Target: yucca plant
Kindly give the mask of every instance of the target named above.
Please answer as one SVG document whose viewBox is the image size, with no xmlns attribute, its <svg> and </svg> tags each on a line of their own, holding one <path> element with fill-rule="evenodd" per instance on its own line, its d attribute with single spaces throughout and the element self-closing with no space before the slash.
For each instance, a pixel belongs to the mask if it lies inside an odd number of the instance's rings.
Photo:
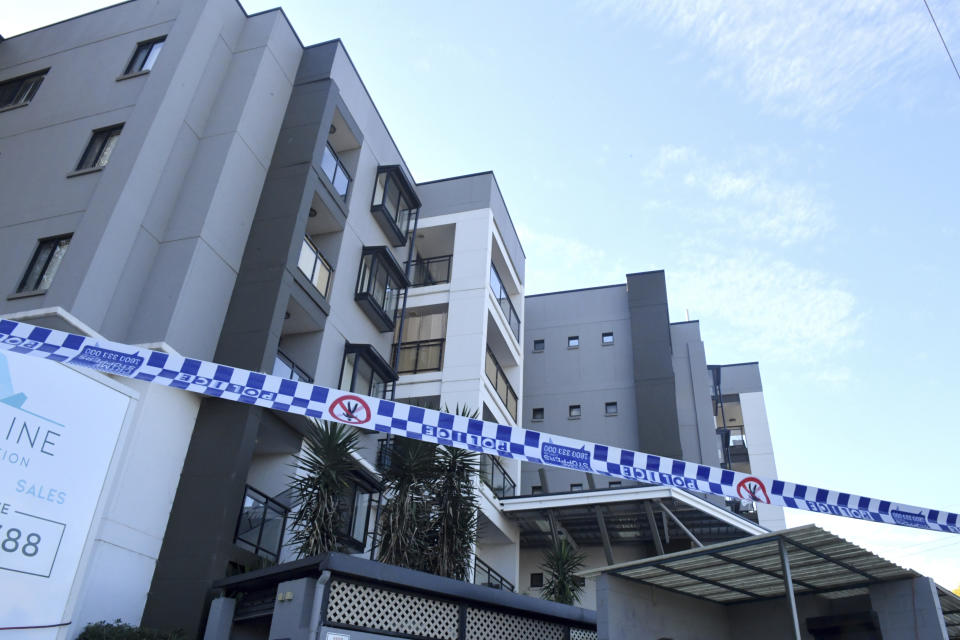
<svg viewBox="0 0 960 640">
<path fill-rule="evenodd" d="M 435 574 L 465 581 L 469 576 L 470 566 L 477 538 L 479 502 L 474 489 L 474 477 L 478 471 L 478 454 L 457 448 L 441 446 L 437 454 L 438 473 L 433 492 L 433 507 L 434 525 L 431 532 L 431 563 L 430 571 Z"/>
<path fill-rule="evenodd" d="M 436 444 L 405 438 L 391 439 L 389 445 L 387 463 L 382 473 L 384 492 L 387 496 L 380 515 L 378 542 L 378 559 L 383 562 L 423 571 L 430 571 L 430 533 L 433 528 L 432 493 L 437 476 L 437 465 Z"/>
<path fill-rule="evenodd" d="M 296 507 L 291 525 L 291 544 L 296 547 L 298 557 L 307 557 L 330 551 L 342 551 L 343 547 L 338 540 L 338 535 L 345 528 L 343 502 L 347 497 L 353 473 L 361 468 L 354 455 L 359 449 L 359 435 L 354 427 L 334 422 L 323 421 L 319 423 L 311 423 L 312 427 L 304 436 L 304 447 L 296 459 L 296 473 L 289 478 Z"/>
<path fill-rule="evenodd" d="M 572 605 L 578 603 L 583 589 L 583 584 L 575 574 L 583 567 L 586 556 L 583 552 L 578 550 L 565 538 L 560 537 L 554 543 L 544 554 L 544 562 L 540 567 L 544 573 L 544 583 L 541 593 L 542 598 L 565 604 Z"/>
</svg>

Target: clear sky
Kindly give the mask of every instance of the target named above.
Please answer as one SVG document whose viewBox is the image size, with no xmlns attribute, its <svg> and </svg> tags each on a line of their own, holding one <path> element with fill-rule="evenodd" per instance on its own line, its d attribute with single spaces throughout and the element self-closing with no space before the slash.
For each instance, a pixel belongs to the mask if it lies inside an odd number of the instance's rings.
<svg viewBox="0 0 960 640">
<path fill-rule="evenodd" d="M 621 283 L 626 272 L 665 269 L 672 319 L 699 319 L 710 363 L 759 360 L 778 465 L 782 479 L 947 510 L 960 511 L 958 403 L 960 187 L 960 84 L 921 0 L 833 0 L 800 2 L 607 0 L 450 3 L 289 0 L 243 0 L 249 13 L 282 5 L 305 45 L 341 37 L 417 181 L 494 169 L 527 254 L 527 293 Z M 960 537 L 824 517 L 818 524 L 953 588 L 960 584 Z M 35 0 L 0 4 L 0 34 L 10 36 L 112 2 Z M 960 63 L 960 3 L 928 0 L 951 50 Z M 810 517 L 791 511 L 788 522 L 799 525 Z"/>
</svg>

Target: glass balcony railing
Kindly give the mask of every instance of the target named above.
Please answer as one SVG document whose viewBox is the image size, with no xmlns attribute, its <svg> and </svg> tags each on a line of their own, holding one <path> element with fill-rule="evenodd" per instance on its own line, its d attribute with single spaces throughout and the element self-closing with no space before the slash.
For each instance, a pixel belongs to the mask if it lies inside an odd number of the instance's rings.
<svg viewBox="0 0 960 640">
<path fill-rule="evenodd" d="M 496 458 L 487 454 L 481 454 L 479 467 L 480 479 L 500 498 L 511 497 L 515 495 L 516 484 Z"/>
<path fill-rule="evenodd" d="M 273 375 L 297 381 L 302 381 L 312 383 L 314 379 L 307 372 L 294 363 L 294 361 L 281 351 L 278 351 L 274 364 Z"/>
<path fill-rule="evenodd" d="M 517 416 L 517 395 L 508 380 L 502 368 L 490 349 L 488 347 L 486 352 L 485 371 L 489 380 L 493 385 L 498 396 L 512 417 L 516 420 Z"/>
<path fill-rule="evenodd" d="M 450 255 L 429 258 L 425 258 L 414 261 L 411 270 L 411 286 L 415 287 L 428 286 L 450 282 L 450 276 L 452 256 Z"/>
<path fill-rule="evenodd" d="M 238 546 L 274 562 L 278 562 L 289 509 L 277 501 L 250 486 L 246 486 L 243 503 L 235 534 L 235 542 Z"/>
<path fill-rule="evenodd" d="M 500 277 L 495 267 L 491 263 L 490 270 L 490 283 L 491 289 L 500 306 L 515 337 L 519 342 L 520 338 L 520 319 L 512 303 Z"/>
<path fill-rule="evenodd" d="M 445 339 L 432 339 L 419 341 L 406 342 L 393 346 L 395 360 L 397 364 L 396 370 L 398 374 L 408 374 L 442 370 L 442 364 Z M 399 347 L 399 354 L 395 353 Z"/>
<path fill-rule="evenodd" d="M 321 159 L 321 168 L 323 172 L 330 181 L 338 194 L 345 199 L 351 182 L 351 178 L 337 154 L 328 143 L 324 149 Z"/>
<path fill-rule="evenodd" d="M 306 276 L 325 300 L 329 292 L 329 286 L 333 270 L 310 239 L 305 236 L 298 260 L 298 269 Z"/>
<path fill-rule="evenodd" d="M 474 584 L 480 585 L 513 592 L 515 588 L 513 584 L 507 580 L 500 574 L 494 570 L 486 563 L 482 561 L 479 557 L 475 556 L 474 577 Z"/>
</svg>

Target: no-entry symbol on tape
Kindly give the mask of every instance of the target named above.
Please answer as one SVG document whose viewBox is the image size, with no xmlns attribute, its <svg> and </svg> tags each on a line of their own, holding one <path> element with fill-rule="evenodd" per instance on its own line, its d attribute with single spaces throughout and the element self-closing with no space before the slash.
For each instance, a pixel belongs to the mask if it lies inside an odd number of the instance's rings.
<svg viewBox="0 0 960 640">
<path fill-rule="evenodd" d="M 353 425 L 361 425 L 369 422 L 372 416 L 370 408 L 362 398 L 354 395 L 346 395 L 338 398 L 330 405 L 329 412 L 334 419 L 340 422 Z"/>
</svg>

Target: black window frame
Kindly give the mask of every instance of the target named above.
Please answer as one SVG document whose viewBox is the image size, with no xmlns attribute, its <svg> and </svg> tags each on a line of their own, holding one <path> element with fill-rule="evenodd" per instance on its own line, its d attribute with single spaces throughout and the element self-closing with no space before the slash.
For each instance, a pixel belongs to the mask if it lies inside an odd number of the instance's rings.
<svg viewBox="0 0 960 640">
<path fill-rule="evenodd" d="M 73 233 L 38 239 L 36 247 L 16 289 L 16 294 L 28 294 L 41 293 L 47 291 L 51 285 L 66 252 L 72 240 Z M 49 274 L 49 281 L 46 287 L 41 286 L 45 278 L 47 278 L 51 263 L 56 255 L 57 250 L 64 241 L 66 241 L 61 256 L 53 268 L 53 272 Z M 28 283 L 36 265 L 41 259 L 44 264 L 40 270 L 33 278 L 35 284 L 28 288 Z M 49 250 L 46 256 L 42 255 L 45 249 Z"/>
<path fill-rule="evenodd" d="M 159 55 L 167 36 L 163 35 L 158 37 L 138 42 L 120 77 L 122 78 L 134 75 L 149 73 L 156 63 L 156 60 Z M 142 67 L 149 61 L 155 45 L 160 45 L 160 49 L 157 53 L 149 67 L 145 69 Z M 145 52 L 137 68 L 134 67 L 141 52 Z"/>
<path fill-rule="evenodd" d="M 364 247 L 362 253 L 355 291 L 355 299 L 376 327 L 382 332 L 393 332 L 401 296 L 405 294 L 410 284 L 403 270 L 390 250 L 385 246 Z M 381 270 L 385 273 L 387 280 L 384 285 L 383 304 L 379 300 L 375 289 Z M 384 308 L 390 290 L 397 292 L 390 309 Z M 391 289 L 389 285 L 391 280 L 395 286 Z"/>
<path fill-rule="evenodd" d="M 90 138 L 77 164 L 75 172 L 98 171 L 106 167 L 124 127 L 124 123 L 121 123 L 93 130 Z M 109 152 L 105 161 L 101 162 L 101 160 L 109 145 Z M 91 154 L 94 149 L 95 153 Z"/>
<path fill-rule="evenodd" d="M 614 331 L 601 332 L 601 344 L 605 346 L 614 345 Z M 606 339 L 609 335 L 609 341 Z"/>
<path fill-rule="evenodd" d="M 568 405 L 568 419 L 580 419 L 582 416 L 582 405 L 578 404 Z"/>
<path fill-rule="evenodd" d="M 568 336 L 568 340 L 567 347 L 569 349 L 575 349 L 579 348 L 580 344 L 580 339 L 578 334 L 574 336 Z"/>
<path fill-rule="evenodd" d="M 533 343 L 533 347 L 532 351 L 535 353 L 539 353 L 545 351 L 545 339 L 534 339 Z"/>
<path fill-rule="evenodd" d="M 608 401 L 604 403 L 604 416 L 614 416 L 618 415 L 618 401 Z M 611 404 L 613 409 L 612 411 L 610 410 Z"/>
<path fill-rule="evenodd" d="M 413 187 L 406 177 L 400 165 L 383 165 L 378 167 L 371 199 L 371 212 L 394 247 L 405 246 L 411 229 L 411 223 L 419 214 L 421 203 Z M 387 197 L 392 191 L 392 186 L 397 196 L 396 211 L 391 211 L 389 206 L 391 199 Z M 401 203 L 406 204 L 406 208 L 401 207 Z"/>
<path fill-rule="evenodd" d="M 535 422 L 540 422 L 544 420 L 545 414 L 545 409 L 541 407 L 537 407 L 532 409 L 531 420 Z M 539 417 L 537 416 L 539 411 Z"/>
<path fill-rule="evenodd" d="M 584 491 L 584 487 L 583 483 L 571 483 L 570 486 L 570 492 L 582 492 Z"/>
<path fill-rule="evenodd" d="M 383 380 L 383 393 L 380 397 L 385 399 L 389 397 L 391 391 L 399 376 L 373 346 L 369 344 L 356 344 L 346 343 L 344 350 L 344 354 L 342 359 L 338 385 L 341 390 L 368 396 L 375 397 L 372 392 L 374 379 L 371 374 L 371 385 L 365 389 L 356 389 L 358 372 L 357 359 L 362 359 L 370 366 L 372 373 L 378 374 Z M 354 358 L 349 385 L 344 385 L 344 375 L 348 359 L 352 354 Z"/>
<path fill-rule="evenodd" d="M 544 580 L 544 574 L 541 572 L 534 572 L 530 574 L 530 588 L 543 588 Z"/>
<path fill-rule="evenodd" d="M 50 69 L 47 68 L 42 70 L 33 72 L 5 80 L 0 83 L 0 111 L 8 110 L 27 105 L 33 100 Z M 9 103 L 4 104 L 2 103 L 5 92 L 12 96 Z M 24 94 L 24 86 L 27 81 L 31 83 Z M 40 79 L 35 82 L 31 82 L 38 78 Z"/>
</svg>

